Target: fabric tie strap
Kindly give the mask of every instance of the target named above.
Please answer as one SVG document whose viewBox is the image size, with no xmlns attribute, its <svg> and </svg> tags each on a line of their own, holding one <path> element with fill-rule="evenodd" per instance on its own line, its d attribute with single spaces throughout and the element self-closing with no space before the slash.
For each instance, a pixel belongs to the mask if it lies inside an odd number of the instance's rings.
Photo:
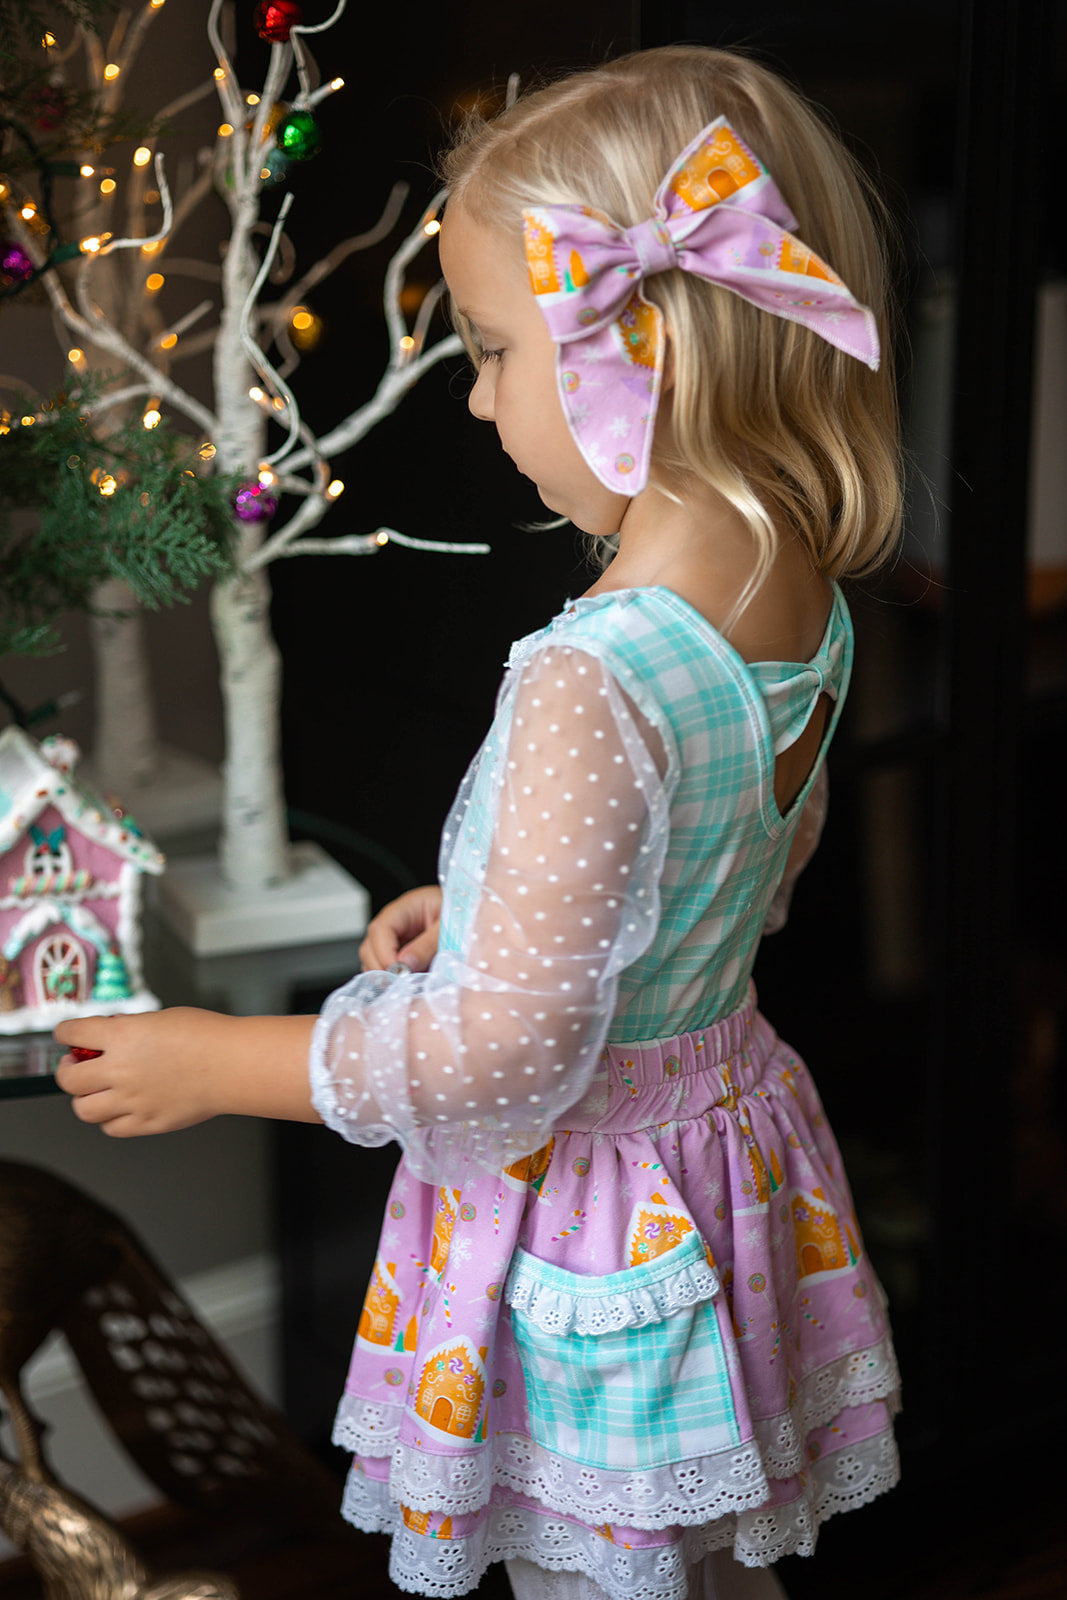
<svg viewBox="0 0 1067 1600">
<path fill-rule="evenodd" d="M 532 288 L 557 348 L 557 382 L 566 422 L 587 464 L 606 488 L 631 497 L 647 484 L 654 423 L 661 390 L 665 344 L 662 315 L 640 292 L 645 278 L 677 267 L 723 287 L 772 314 L 803 324 L 834 346 L 877 369 L 879 344 L 874 314 L 858 302 L 833 271 L 791 233 L 797 223 L 763 164 L 721 117 L 707 126 L 680 155 L 655 195 L 652 218 L 626 230 L 590 206 L 544 205 L 524 210 L 524 241 Z"/>
</svg>

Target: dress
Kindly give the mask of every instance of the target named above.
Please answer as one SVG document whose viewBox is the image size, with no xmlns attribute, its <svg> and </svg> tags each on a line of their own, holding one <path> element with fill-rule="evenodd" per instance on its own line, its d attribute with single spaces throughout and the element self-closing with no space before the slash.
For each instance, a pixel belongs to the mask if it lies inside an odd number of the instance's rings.
<svg viewBox="0 0 1067 1600">
<path fill-rule="evenodd" d="M 393 1534 L 391 1577 L 402 1589 L 447 1598 L 474 1589 L 490 1560 L 519 1558 L 587 1573 L 615 1600 L 683 1600 L 687 1568 L 706 1551 L 726 1547 L 749 1566 L 812 1550 L 820 1521 L 892 1487 L 898 1472 L 892 1425 L 899 1386 L 882 1291 L 865 1255 L 840 1157 L 806 1068 L 757 1011 L 750 972 L 816 772 L 783 819 L 773 801 L 774 758 L 802 732 L 821 694 L 834 701 L 819 764 L 839 716 L 851 665 L 851 623 L 838 590 L 820 649 L 809 664 L 745 663 L 703 618 L 670 590 L 651 587 L 585 598 L 513 648 L 492 728 L 461 789 L 442 842 L 443 913 L 440 952 L 426 975 L 362 974 L 327 1001 L 312 1046 L 312 1093 L 323 1120 L 356 1143 L 404 1143 L 334 1438 L 354 1454 L 343 1511 L 360 1528 Z"/>
</svg>

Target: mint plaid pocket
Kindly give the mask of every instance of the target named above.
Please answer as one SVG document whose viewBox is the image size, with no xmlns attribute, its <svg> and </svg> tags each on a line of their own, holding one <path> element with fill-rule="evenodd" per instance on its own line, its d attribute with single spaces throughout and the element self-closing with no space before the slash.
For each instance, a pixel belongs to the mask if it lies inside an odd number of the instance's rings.
<svg viewBox="0 0 1067 1600">
<path fill-rule="evenodd" d="M 506 1285 L 514 1338 L 524 1370 L 531 1435 L 544 1448 L 588 1467 L 628 1470 L 651 1468 L 712 1453 L 740 1441 L 714 1299 L 719 1282 L 707 1264 L 702 1243 L 696 1235 L 655 1261 L 602 1277 L 584 1277 L 554 1266 L 519 1250 Z"/>
</svg>

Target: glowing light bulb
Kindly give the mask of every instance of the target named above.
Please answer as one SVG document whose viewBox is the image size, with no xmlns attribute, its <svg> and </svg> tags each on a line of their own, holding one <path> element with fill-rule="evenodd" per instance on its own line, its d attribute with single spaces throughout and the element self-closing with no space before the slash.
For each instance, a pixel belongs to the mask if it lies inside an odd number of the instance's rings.
<svg viewBox="0 0 1067 1600">
<path fill-rule="evenodd" d="M 298 307 L 293 310 L 291 321 L 293 328 L 303 331 L 313 327 L 314 317 L 306 308 Z"/>
<path fill-rule="evenodd" d="M 336 77 L 331 81 L 329 86 L 331 90 L 336 91 L 340 90 L 344 85 L 345 80 L 341 77 Z"/>
<path fill-rule="evenodd" d="M 205 461 L 212 460 L 216 453 L 216 447 L 209 441 L 207 441 L 199 447 L 198 454 L 200 458 Z"/>
<path fill-rule="evenodd" d="M 217 67 L 214 71 L 214 76 L 216 80 L 223 80 L 226 76 L 225 68 Z"/>
<path fill-rule="evenodd" d="M 260 103 L 261 97 L 257 94 L 251 93 L 246 96 L 246 104 L 252 107 L 256 106 Z"/>
<path fill-rule="evenodd" d="M 413 337 L 409 335 L 405 335 L 399 340 L 400 348 L 406 351 L 414 350 L 415 346 L 415 341 Z"/>
<path fill-rule="evenodd" d="M 31 220 L 36 214 L 36 204 L 31 200 L 27 199 L 24 203 L 20 210 L 20 214 L 23 219 L 27 221 Z"/>
<path fill-rule="evenodd" d="M 110 475 L 104 475 L 97 485 L 100 494 L 105 497 L 113 496 L 118 486 L 116 479 Z"/>
<path fill-rule="evenodd" d="M 67 356 L 68 362 L 72 365 L 76 366 L 85 360 L 84 353 L 79 347 L 73 347 L 68 351 Z"/>
<path fill-rule="evenodd" d="M 144 255 L 152 255 L 162 248 L 163 241 L 157 239 L 145 242 L 141 247 L 141 253 Z"/>
<path fill-rule="evenodd" d="M 272 469 L 268 467 L 262 467 L 259 471 L 258 476 L 258 480 L 261 486 L 265 488 L 271 487 L 276 482 L 276 476 Z"/>
<path fill-rule="evenodd" d="M 20 420 L 21 426 L 28 427 L 35 425 L 36 419 L 33 415 L 23 415 Z"/>
<path fill-rule="evenodd" d="M 152 152 L 147 146 L 141 146 L 136 149 L 133 156 L 133 164 L 137 167 L 142 167 L 148 164 L 152 158 Z"/>
<path fill-rule="evenodd" d="M 98 236 L 90 236 L 81 240 L 79 247 L 83 253 L 96 253 L 101 249 L 102 243 L 102 239 Z"/>
<path fill-rule="evenodd" d="M 160 9 L 165 2 L 165 0 L 150 0 L 150 9 Z"/>
<path fill-rule="evenodd" d="M 105 80 L 110 82 L 115 80 L 120 75 L 121 67 L 115 63 L 108 63 L 104 68 L 103 75 Z"/>
<path fill-rule="evenodd" d="M 424 225 L 424 233 L 428 236 L 432 236 L 438 233 L 442 227 L 440 221 L 435 218 L 431 218 Z"/>
<path fill-rule="evenodd" d="M 272 398 L 271 404 L 276 411 L 280 411 L 285 409 L 286 403 L 284 399 L 278 395 Z"/>
<path fill-rule="evenodd" d="M 53 48 L 56 43 L 56 39 L 54 35 L 51 31 L 46 31 L 43 36 L 41 41 L 42 47 L 47 50 Z"/>
<path fill-rule="evenodd" d="M 162 417 L 160 411 L 154 407 L 149 409 L 143 414 L 142 421 L 143 427 L 147 430 L 153 429 L 161 423 Z"/>
<path fill-rule="evenodd" d="M 226 138 L 232 136 L 234 129 L 230 123 L 223 122 L 217 130 L 219 137 Z"/>
<path fill-rule="evenodd" d="M 375 537 L 376 539 L 376 543 L 381 547 L 383 547 L 389 543 L 389 534 L 384 530 L 379 530 Z"/>
<path fill-rule="evenodd" d="M 266 398 L 264 391 L 257 386 L 253 386 L 248 390 L 249 398 L 258 403 L 263 402 Z"/>
<path fill-rule="evenodd" d="M 106 178 L 100 182 L 100 193 L 104 195 L 108 195 L 114 192 L 117 186 L 115 180 L 111 178 Z"/>
<path fill-rule="evenodd" d="M 145 279 L 145 286 L 146 290 L 152 293 L 156 293 L 163 287 L 165 280 L 163 275 L 159 273 L 152 273 Z"/>
<path fill-rule="evenodd" d="M 329 484 L 326 491 L 327 498 L 335 499 L 343 493 L 345 485 L 342 480 L 334 479 Z"/>
<path fill-rule="evenodd" d="M 93 176 L 95 172 L 95 168 L 89 164 L 83 164 L 80 168 L 80 175 L 87 178 Z"/>
<path fill-rule="evenodd" d="M 161 349 L 168 350 L 174 349 L 178 341 L 177 335 L 173 333 L 169 333 L 160 338 L 159 344 Z"/>
</svg>

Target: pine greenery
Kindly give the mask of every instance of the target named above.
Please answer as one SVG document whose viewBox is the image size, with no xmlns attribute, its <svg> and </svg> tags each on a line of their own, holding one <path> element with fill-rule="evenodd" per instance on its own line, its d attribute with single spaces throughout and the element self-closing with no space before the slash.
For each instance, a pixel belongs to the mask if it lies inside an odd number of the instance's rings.
<svg viewBox="0 0 1067 1600">
<path fill-rule="evenodd" d="M 200 465 L 192 442 L 163 421 L 146 430 L 138 417 L 103 438 L 94 429 L 90 403 L 83 392 L 77 396 L 57 395 L 43 407 L 30 405 L 0 424 L 0 653 L 48 654 L 59 647 L 58 620 L 68 610 L 93 611 L 93 591 L 108 578 L 124 578 L 141 606 L 154 610 L 185 599 L 205 579 L 231 571 L 233 481 L 193 469 Z M 32 425 L 20 424 L 21 414 L 39 416 Z"/>
</svg>

